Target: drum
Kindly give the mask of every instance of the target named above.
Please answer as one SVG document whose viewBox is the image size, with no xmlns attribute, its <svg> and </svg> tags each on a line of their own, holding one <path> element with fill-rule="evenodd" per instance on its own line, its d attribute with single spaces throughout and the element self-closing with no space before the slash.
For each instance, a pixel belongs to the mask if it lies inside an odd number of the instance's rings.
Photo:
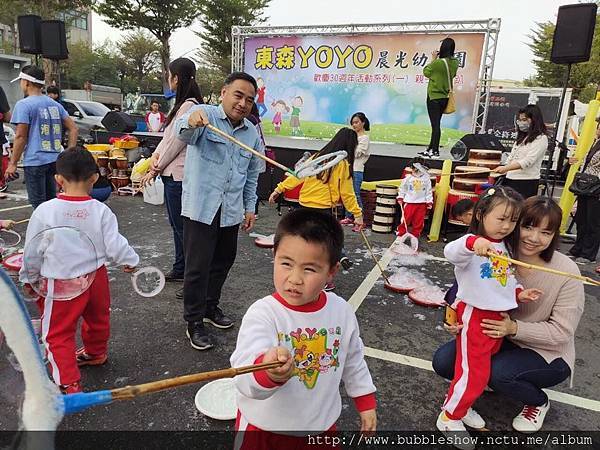
<svg viewBox="0 0 600 450">
<path fill-rule="evenodd" d="M 393 205 L 381 204 L 377 203 L 375 209 L 375 214 L 379 215 L 380 214 L 395 214 L 396 210 L 396 209 L 395 205 L 391 206 Z"/>
<path fill-rule="evenodd" d="M 429 169 L 428 172 L 430 176 L 432 182 L 432 186 L 434 185 L 436 181 L 440 180 L 442 171 L 439 169 Z M 408 166 L 404 168 L 401 178 L 405 178 L 408 174 L 412 174 L 412 167 Z"/>
<path fill-rule="evenodd" d="M 373 232 L 382 233 L 391 233 L 393 228 L 392 224 L 381 223 L 377 222 L 374 218 L 371 228 Z"/>
<path fill-rule="evenodd" d="M 470 166 L 489 168 L 491 170 L 495 169 L 501 165 L 499 160 L 497 161 L 487 160 L 473 159 L 469 159 L 467 163 L 469 167 Z"/>
<path fill-rule="evenodd" d="M 469 159 L 484 160 L 500 161 L 501 159 L 502 151 L 498 150 L 471 149 L 469 152 Z"/>
<path fill-rule="evenodd" d="M 97 163 L 99 167 L 106 168 L 108 168 L 109 159 L 108 156 L 102 155 L 104 156 L 99 156 L 97 159 Z"/>
<path fill-rule="evenodd" d="M 491 171 L 484 168 L 472 166 L 457 166 L 454 170 L 456 174 L 455 176 L 464 179 L 464 178 L 483 179 L 488 177 Z"/>
<path fill-rule="evenodd" d="M 376 222 L 380 224 L 387 224 L 392 225 L 394 221 L 395 215 L 395 213 L 375 213 L 374 218 L 374 222 Z"/>
<path fill-rule="evenodd" d="M 377 199 L 377 203 L 381 205 L 395 205 L 397 201 L 396 199 L 396 195 L 378 195 Z"/>
<path fill-rule="evenodd" d="M 376 193 L 378 196 L 381 195 L 391 195 L 395 197 L 397 195 L 398 191 L 398 187 L 397 187 L 393 185 L 378 184 L 377 186 L 376 184 Z"/>
<path fill-rule="evenodd" d="M 469 179 L 457 178 L 455 177 L 453 181 L 452 188 L 457 191 L 477 192 L 477 187 L 487 183 L 489 181 L 486 179 L 478 179 L 480 180 L 473 179 Z"/>
<path fill-rule="evenodd" d="M 464 224 L 451 215 L 452 208 L 459 200 L 464 199 L 469 199 L 475 203 L 479 198 L 478 194 L 472 192 L 464 191 L 459 191 L 454 189 L 450 189 L 447 199 L 446 207 L 448 222 L 453 224 L 464 225 Z"/>
</svg>

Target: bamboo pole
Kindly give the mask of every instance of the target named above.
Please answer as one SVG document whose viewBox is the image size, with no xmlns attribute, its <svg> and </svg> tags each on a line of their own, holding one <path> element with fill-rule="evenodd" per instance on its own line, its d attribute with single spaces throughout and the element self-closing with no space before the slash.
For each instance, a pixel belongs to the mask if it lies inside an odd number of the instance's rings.
<svg viewBox="0 0 600 450">
<path fill-rule="evenodd" d="M 132 386 L 128 386 L 111 390 L 112 400 L 125 400 L 132 399 L 138 396 L 150 393 L 169 389 L 175 387 L 207 381 L 210 381 L 223 378 L 232 378 L 238 375 L 250 373 L 261 370 L 266 370 L 279 367 L 284 363 L 277 361 L 276 362 L 264 363 L 236 368 L 231 368 L 212 371 L 181 376 Z"/>
<path fill-rule="evenodd" d="M 21 221 L 16 221 L 15 224 L 20 224 L 28 222 L 31 219 L 27 218 L 29 219 L 19 220 Z"/>
<path fill-rule="evenodd" d="M 596 286 L 600 286 L 600 281 L 592 279 L 592 278 L 570 273 L 557 270 L 524 262 L 505 256 L 494 253 L 490 251 L 488 254 L 489 257 L 499 259 L 510 263 L 519 266 L 529 269 L 541 271 L 582 281 L 585 283 Z"/>
<path fill-rule="evenodd" d="M 377 259 L 375 255 L 363 229 L 361 229 L 360 232 L 365 243 L 372 257 L 380 271 L 385 281 L 388 285 L 392 285 L 391 284 L 384 270 Z"/>
</svg>

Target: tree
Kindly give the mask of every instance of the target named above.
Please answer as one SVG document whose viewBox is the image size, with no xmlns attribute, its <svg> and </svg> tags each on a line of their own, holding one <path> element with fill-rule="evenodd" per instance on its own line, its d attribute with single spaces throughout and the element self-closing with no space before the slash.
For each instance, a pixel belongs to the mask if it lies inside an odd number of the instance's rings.
<svg viewBox="0 0 600 450">
<path fill-rule="evenodd" d="M 566 70 L 566 65 L 553 64 L 550 60 L 555 24 L 551 22 L 536 23 L 536 27 L 529 36 L 530 41 L 527 45 L 531 48 L 534 55 L 534 64 L 536 68 L 536 75 L 531 79 L 526 80 L 524 84 L 551 87 L 563 87 Z M 600 72 L 600 14 L 596 18 L 596 31 L 594 35 L 590 61 L 573 65 L 569 85 L 573 90 L 573 97 L 582 101 L 587 100 L 596 89 L 600 80 L 597 76 Z"/>
<path fill-rule="evenodd" d="M 170 58 L 170 49 L 169 40 L 173 32 L 177 29 L 189 26 L 200 12 L 196 1 L 192 0 L 102 0 L 97 3 L 95 7 L 96 12 L 105 17 L 108 24 L 114 27 L 132 30 L 142 28 L 147 30 L 158 39 L 161 45 L 160 56 L 162 68 L 161 73 L 163 87 L 167 87 L 166 75 Z"/>
<path fill-rule="evenodd" d="M 84 42 L 79 42 L 71 46 L 69 59 L 64 62 L 61 66 L 62 78 L 62 88 L 83 89 L 84 83 L 88 80 L 95 84 L 114 86 L 119 86 L 120 79 L 117 64 L 119 58 L 110 42 L 109 40 L 94 48 Z"/>
<path fill-rule="evenodd" d="M 212 67 L 200 66 L 197 71 L 196 78 L 202 94 L 207 104 L 208 103 L 214 103 L 218 100 L 222 86 L 223 86 L 224 76 L 220 70 Z"/>
<path fill-rule="evenodd" d="M 118 69 L 122 77 L 128 76 L 134 80 L 143 92 L 150 90 L 152 84 L 157 85 L 151 80 L 160 77 L 160 53 L 161 47 L 159 42 L 149 33 L 140 30 L 126 35 L 117 44 L 121 57 L 118 65 Z"/>
<path fill-rule="evenodd" d="M 197 54 L 203 63 L 220 70 L 223 76 L 231 72 L 231 32 L 232 26 L 247 26 L 259 24 L 267 20 L 262 15 L 271 0 L 205 0 L 201 6 L 202 16 L 200 21 L 204 31 L 195 33 L 202 39 L 204 45 Z"/>
</svg>

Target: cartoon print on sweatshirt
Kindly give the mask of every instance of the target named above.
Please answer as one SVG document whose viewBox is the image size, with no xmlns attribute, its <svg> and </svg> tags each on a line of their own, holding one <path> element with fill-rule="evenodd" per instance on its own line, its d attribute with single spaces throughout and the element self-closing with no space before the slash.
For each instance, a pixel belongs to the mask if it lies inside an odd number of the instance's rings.
<svg viewBox="0 0 600 450">
<path fill-rule="evenodd" d="M 339 365 L 339 361 L 338 357 L 340 344 L 341 328 L 340 326 L 333 328 L 322 328 L 318 330 L 315 328 L 298 328 L 294 331 L 289 332 L 289 335 L 284 333 L 278 333 L 278 338 L 280 345 L 287 345 L 291 344 L 291 350 L 294 360 L 295 368 L 293 376 L 297 376 L 299 381 L 303 383 L 306 388 L 310 389 L 314 388 L 318 380 L 319 375 L 328 373 L 332 367 L 335 371 Z M 333 342 L 332 346 L 328 348 L 328 336 L 332 336 Z"/>
<path fill-rule="evenodd" d="M 417 178 L 413 178 L 411 182 L 408 187 L 409 191 L 416 192 L 414 193 L 423 192 L 425 189 L 424 184 L 421 180 Z"/>
<path fill-rule="evenodd" d="M 496 279 L 504 288 L 508 282 L 508 278 L 513 274 L 513 270 L 510 265 L 507 261 L 492 257 L 490 257 L 490 261 L 485 263 L 481 264 L 480 269 L 480 275 L 482 279 Z M 503 252 L 499 253 L 503 256 L 508 256 Z"/>
</svg>

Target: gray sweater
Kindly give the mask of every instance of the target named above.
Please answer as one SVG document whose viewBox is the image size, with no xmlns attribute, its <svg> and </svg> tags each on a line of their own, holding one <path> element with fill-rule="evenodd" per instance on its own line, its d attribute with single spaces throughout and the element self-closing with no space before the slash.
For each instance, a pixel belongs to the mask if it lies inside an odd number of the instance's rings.
<svg viewBox="0 0 600 450">
<path fill-rule="evenodd" d="M 519 270 L 517 277 L 525 288 L 537 288 L 542 290 L 543 294 L 537 302 L 524 303 L 519 305 L 518 309 L 510 312 L 511 318 L 517 322 L 518 333 L 510 339 L 516 344 L 523 348 L 528 348 L 537 352 L 549 363 L 561 356 L 574 373 L 575 350 L 574 335 L 584 309 L 585 294 L 582 282 L 577 280 L 533 270 Z M 566 256 L 556 251 L 546 267 L 575 274 L 580 274 L 577 265 Z"/>
</svg>

